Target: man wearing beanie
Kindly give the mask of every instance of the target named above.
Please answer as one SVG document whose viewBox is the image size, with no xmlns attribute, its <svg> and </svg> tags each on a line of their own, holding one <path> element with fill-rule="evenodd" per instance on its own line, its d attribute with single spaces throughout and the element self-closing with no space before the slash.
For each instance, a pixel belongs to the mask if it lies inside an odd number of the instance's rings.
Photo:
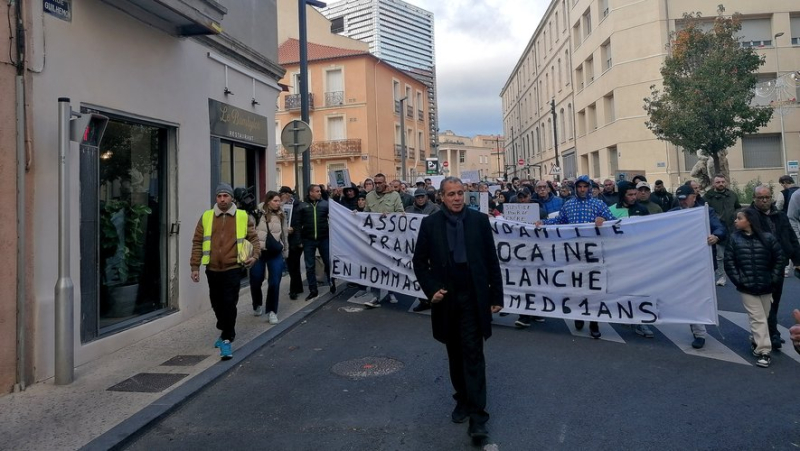
<svg viewBox="0 0 800 451">
<path fill-rule="evenodd" d="M 242 266 L 251 267 L 256 260 L 255 255 L 260 255 L 260 244 L 254 226 L 249 224 L 247 213 L 236 208 L 233 199 L 233 190 L 228 183 L 220 183 L 216 190 L 216 203 L 213 208 L 204 212 L 197 224 L 193 238 L 190 263 L 192 281 L 196 283 L 200 281 L 199 266 L 205 265 L 211 303 L 217 320 L 216 327 L 222 332 L 214 345 L 220 349 L 221 360 L 228 360 L 233 357 L 231 345 L 235 338 L 235 327 Z M 246 252 L 245 240 L 252 244 L 252 252 Z"/>
</svg>

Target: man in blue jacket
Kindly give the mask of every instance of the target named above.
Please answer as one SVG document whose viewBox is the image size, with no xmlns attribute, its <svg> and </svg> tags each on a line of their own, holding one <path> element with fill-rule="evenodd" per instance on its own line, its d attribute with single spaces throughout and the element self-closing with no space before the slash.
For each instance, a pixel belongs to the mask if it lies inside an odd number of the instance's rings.
<svg viewBox="0 0 800 451">
<path fill-rule="evenodd" d="M 707 244 L 712 247 L 713 261 L 714 269 L 717 270 L 716 251 L 716 244 L 725 238 L 727 233 L 725 227 L 719 219 L 713 208 L 708 207 L 709 216 L 710 232 L 707 238 Z M 669 211 L 676 211 L 687 208 L 692 208 L 703 207 L 697 202 L 695 190 L 689 185 L 684 184 L 679 187 L 676 192 L 676 199 L 679 205 Z M 705 345 L 706 330 L 705 325 L 699 324 L 692 324 L 690 325 L 694 338 L 692 344 L 692 348 L 699 349 Z"/>
</svg>

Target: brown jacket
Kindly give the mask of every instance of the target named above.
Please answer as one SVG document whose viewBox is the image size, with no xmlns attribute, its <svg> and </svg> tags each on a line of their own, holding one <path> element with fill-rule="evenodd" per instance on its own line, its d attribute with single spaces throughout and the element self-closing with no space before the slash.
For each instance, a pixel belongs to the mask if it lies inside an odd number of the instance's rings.
<svg viewBox="0 0 800 451">
<path fill-rule="evenodd" d="M 218 272 L 230 270 L 240 267 L 237 261 L 236 230 L 235 212 L 237 207 L 233 204 L 227 212 L 223 212 L 214 204 L 214 216 L 212 227 L 210 260 L 207 266 L 207 270 Z M 197 224 L 192 241 L 192 250 L 190 262 L 191 270 L 198 270 L 201 264 L 202 254 L 203 232 L 202 215 Z M 248 228 L 246 238 L 253 246 L 253 255 L 260 256 L 260 245 L 255 228 L 248 222 Z"/>
</svg>

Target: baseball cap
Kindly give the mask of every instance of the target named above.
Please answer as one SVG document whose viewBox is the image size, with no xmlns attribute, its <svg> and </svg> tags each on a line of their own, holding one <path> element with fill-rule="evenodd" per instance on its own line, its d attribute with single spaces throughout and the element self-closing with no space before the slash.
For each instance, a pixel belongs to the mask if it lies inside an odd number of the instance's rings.
<svg viewBox="0 0 800 451">
<path fill-rule="evenodd" d="M 531 196 L 531 192 L 529 188 L 527 187 L 523 187 L 518 191 L 517 196 L 529 197 Z"/>
<path fill-rule="evenodd" d="M 650 190 L 650 187 L 648 183 L 644 181 L 637 183 L 636 188 L 637 190 L 643 188 Z"/>
<path fill-rule="evenodd" d="M 591 180 L 588 175 L 581 175 L 576 179 L 575 183 L 576 187 L 579 183 L 584 183 L 591 186 Z"/>
<path fill-rule="evenodd" d="M 687 199 L 688 195 L 690 195 L 695 194 L 694 190 L 689 186 L 685 185 L 681 185 L 676 191 L 676 197 L 681 200 Z"/>
<path fill-rule="evenodd" d="M 422 188 L 417 188 L 414 193 L 414 197 L 423 196 L 427 196 L 427 190 L 426 190 Z"/>
</svg>

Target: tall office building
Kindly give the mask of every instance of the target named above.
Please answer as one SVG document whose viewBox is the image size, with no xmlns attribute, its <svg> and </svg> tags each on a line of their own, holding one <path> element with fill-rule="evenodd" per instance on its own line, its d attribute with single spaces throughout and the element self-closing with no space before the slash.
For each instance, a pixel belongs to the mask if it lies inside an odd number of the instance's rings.
<svg viewBox="0 0 800 451">
<path fill-rule="evenodd" d="M 428 88 L 428 107 L 432 155 L 436 154 L 438 128 L 436 96 L 436 81 L 434 35 L 434 18 L 432 13 L 400 0 L 343 0 L 331 4 L 320 11 L 331 21 L 331 32 L 367 42 L 372 54 L 396 67 L 405 71 L 424 83 Z M 410 97 L 408 102 L 414 102 Z"/>
</svg>

